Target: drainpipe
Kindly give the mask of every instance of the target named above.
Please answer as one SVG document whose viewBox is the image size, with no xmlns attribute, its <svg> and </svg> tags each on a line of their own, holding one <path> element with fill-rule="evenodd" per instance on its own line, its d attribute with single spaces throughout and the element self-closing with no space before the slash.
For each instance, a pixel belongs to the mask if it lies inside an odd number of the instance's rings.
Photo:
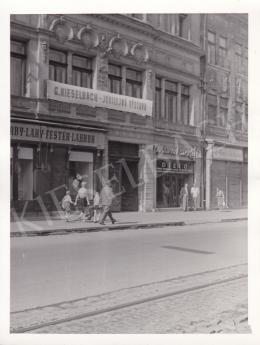
<svg viewBox="0 0 260 345">
<path fill-rule="evenodd" d="M 207 86 L 206 79 L 207 62 L 206 47 L 207 24 L 207 16 L 205 13 L 203 16 L 202 39 L 202 45 L 204 52 L 204 54 L 201 58 L 201 63 L 200 67 L 201 71 L 201 90 L 202 96 L 201 94 L 202 100 L 202 117 L 201 136 L 202 158 L 202 207 L 205 211 L 206 209 L 206 144 L 207 146 L 206 137 L 206 84 Z"/>
</svg>

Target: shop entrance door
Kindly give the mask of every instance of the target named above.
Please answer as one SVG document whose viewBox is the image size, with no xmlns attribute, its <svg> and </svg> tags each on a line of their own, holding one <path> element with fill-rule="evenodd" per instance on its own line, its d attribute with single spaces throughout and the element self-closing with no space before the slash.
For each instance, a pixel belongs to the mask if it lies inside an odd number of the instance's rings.
<svg viewBox="0 0 260 345">
<path fill-rule="evenodd" d="M 121 210 L 124 211 L 138 211 L 138 186 L 137 188 L 138 180 L 138 162 L 134 161 L 127 161 L 128 173 L 129 174 L 127 174 L 125 170 L 122 166 L 121 169 L 121 190 L 123 190 L 121 201 Z M 131 175 L 130 177 L 127 175 L 130 174 Z"/>
<path fill-rule="evenodd" d="M 163 174 L 158 176 L 157 181 L 157 207 L 160 208 L 180 207 L 180 202 L 179 197 L 181 189 L 186 181 L 188 176 L 187 174 L 180 174 L 166 173 L 168 174 Z"/>
</svg>

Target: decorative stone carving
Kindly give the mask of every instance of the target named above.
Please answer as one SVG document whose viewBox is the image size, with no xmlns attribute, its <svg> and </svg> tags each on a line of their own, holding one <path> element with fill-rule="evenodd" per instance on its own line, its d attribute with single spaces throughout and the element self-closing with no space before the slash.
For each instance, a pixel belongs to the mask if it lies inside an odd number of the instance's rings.
<svg viewBox="0 0 260 345">
<path fill-rule="evenodd" d="M 131 55 L 135 58 L 137 62 L 141 63 L 142 62 L 146 62 L 148 61 L 149 55 L 147 48 L 142 44 L 140 43 L 136 43 L 131 49 Z"/>
<path fill-rule="evenodd" d="M 98 89 L 106 91 L 108 86 L 108 65 L 106 60 L 107 59 L 102 56 L 98 56 L 97 59 L 97 85 Z"/>
<path fill-rule="evenodd" d="M 216 90 L 217 88 L 217 75 L 215 71 L 213 70 L 209 70 L 207 74 L 207 78 L 206 78 L 207 80 L 208 86 L 211 90 L 212 89 Z"/>
<path fill-rule="evenodd" d="M 41 52 L 42 62 L 46 64 L 48 61 L 48 42 L 45 40 L 41 40 L 40 42 Z"/>
<path fill-rule="evenodd" d="M 223 74 L 221 80 L 221 91 L 224 93 L 228 93 L 229 89 L 229 75 L 225 74 Z"/>
<path fill-rule="evenodd" d="M 88 49 L 94 48 L 98 46 L 99 45 L 99 41 L 98 34 L 94 31 L 90 25 L 88 25 L 86 26 L 81 28 L 78 33 L 77 36 L 78 39 L 82 41 L 83 45 Z"/>
<path fill-rule="evenodd" d="M 71 40 L 73 37 L 74 36 L 72 27 L 70 25 L 64 18 L 65 17 L 60 17 L 60 18 L 53 20 L 50 26 L 50 31 L 54 32 L 55 36 L 59 42 L 63 43 L 68 40 Z"/>
<path fill-rule="evenodd" d="M 112 53 L 115 57 L 119 58 L 121 56 L 126 56 L 128 53 L 128 46 L 126 40 L 121 37 L 119 33 L 118 35 L 112 38 L 109 43 L 108 49 L 106 53 Z"/>
</svg>

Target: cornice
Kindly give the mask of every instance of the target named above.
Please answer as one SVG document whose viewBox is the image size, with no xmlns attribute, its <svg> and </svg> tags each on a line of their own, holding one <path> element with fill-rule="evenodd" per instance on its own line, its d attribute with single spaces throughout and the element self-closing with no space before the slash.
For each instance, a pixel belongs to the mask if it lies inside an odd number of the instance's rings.
<svg viewBox="0 0 260 345">
<path fill-rule="evenodd" d="M 169 46 L 189 52 L 201 56 L 205 54 L 202 48 L 196 45 L 192 42 L 166 32 L 156 28 L 150 24 L 145 22 L 135 20 L 135 19 L 122 14 L 92 14 L 92 16 L 96 17 L 111 24 L 118 25 L 122 26 L 135 32 L 140 33 L 155 40 L 160 42 L 165 43 Z"/>
</svg>

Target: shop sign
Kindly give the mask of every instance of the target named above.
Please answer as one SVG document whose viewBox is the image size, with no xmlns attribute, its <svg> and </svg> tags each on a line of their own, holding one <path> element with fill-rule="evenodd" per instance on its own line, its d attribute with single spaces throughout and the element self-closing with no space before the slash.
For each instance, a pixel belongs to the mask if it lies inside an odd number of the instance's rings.
<svg viewBox="0 0 260 345">
<path fill-rule="evenodd" d="M 180 157 L 185 157 L 193 160 L 201 157 L 201 151 L 198 147 L 194 146 L 185 146 L 180 144 L 176 145 L 165 145 L 157 144 L 153 146 L 153 148 L 154 152 L 159 155 L 168 155 Z"/>
<path fill-rule="evenodd" d="M 193 164 L 192 162 L 188 162 L 175 160 L 157 160 L 157 170 L 167 172 L 186 173 L 193 173 Z"/>
<path fill-rule="evenodd" d="M 72 103 L 87 105 L 93 107 L 100 107 L 112 109 L 121 111 L 134 113 L 145 116 L 145 115 L 152 116 L 152 101 L 143 99 L 140 99 L 123 95 L 92 89 L 80 87 L 48 80 L 47 83 L 47 98 L 58 101 Z"/>
<path fill-rule="evenodd" d="M 218 160 L 237 161 L 242 162 L 243 160 L 243 150 L 241 149 L 233 148 L 229 148 L 222 146 L 214 146 L 213 149 L 213 159 Z"/>
<path fill-rule="evenodd" d="M 104 148 L 104 136 L 102 133 L 78 130 L 69 129 L 65 129 L 57 127 L 53 127 L 41 125 L 26 124 L 18 123 L 11 123 L 11 140 L 20 140 L 33 141 L 47 143 L 53 143 L 71 145 L 89 146 L 94 147 Z"/>
</svg>

